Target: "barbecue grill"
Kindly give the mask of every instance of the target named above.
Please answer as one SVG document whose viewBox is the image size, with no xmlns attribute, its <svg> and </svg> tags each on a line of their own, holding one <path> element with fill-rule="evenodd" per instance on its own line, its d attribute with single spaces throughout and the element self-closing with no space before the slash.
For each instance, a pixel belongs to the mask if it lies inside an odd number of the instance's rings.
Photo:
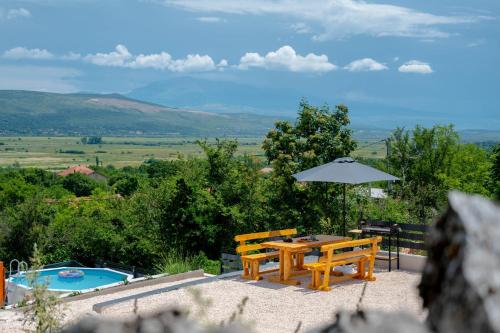
<svg viewBox="0 0 500 333">
<path fill-rule="evenodd" d="M 388 246 L 388 256 L 378 255 L 376 259 L 384 260 L 388 260 L 389 272 L 392 268 L 392 260 L 397 258 L 397 268 L 398 270 L 400 265 L 399 246 L 399 234 L 401 230 L 397 223 L 384 221 L 361 220 L 359 224 L 359 230 L 361 230 L 362 237 L 375 235 L 380 236 L 385 236 L 382 242 L 382 246 Z M 392 252 L 391 247 L 393 244 L 394 237 L 396 241 L 396 258 L 392 258 Z"/>
</svg>

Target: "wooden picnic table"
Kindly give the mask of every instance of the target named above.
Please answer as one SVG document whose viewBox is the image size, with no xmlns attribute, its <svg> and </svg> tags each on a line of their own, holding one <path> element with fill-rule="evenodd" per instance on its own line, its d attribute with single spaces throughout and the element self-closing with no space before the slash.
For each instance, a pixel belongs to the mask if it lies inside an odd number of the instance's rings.
<svg viewBox="0 0 500 333">
<path fill-rule="evenodd" d="M 309 236 L 305 237 L 293 238 L 293 242 L 284 242 L 283 240 L 275 241 L 270 241 L 262 243 L 262 245 L 268 248 L 279 249 L 279 275 L 275 275 L 269 276 L 268 280 L 274 282 L 291 285 L 299 285 L 300 281 L 290 278 L 294 275 L 299 275 L 305 272 L 307 273 L 299 263 L 298 267 L 293 272 L 292 261 L 292 254 L 308 249 L 321 247 L 321 246 L 339 242 L 348 241 L 352 239 L 349 237 L 326 235 L 316 235 L 316 240 L 304 240 L 309 238 Z"/>
</svg>

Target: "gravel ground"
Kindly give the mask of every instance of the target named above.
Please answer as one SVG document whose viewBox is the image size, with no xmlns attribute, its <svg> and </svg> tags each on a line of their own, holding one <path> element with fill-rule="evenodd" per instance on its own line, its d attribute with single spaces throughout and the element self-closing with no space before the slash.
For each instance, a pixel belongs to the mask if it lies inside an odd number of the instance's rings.
<svg viewBox="0 0 500 333">
<path fill-rule="evenodd" d="M 174 285 L 180 283 L 197 280 L 202 278 L 193 278 L 171 283 L 164 283 L 146 287 L 134 289 L 129 291 L 123 291 L 107 295 L 93 297 L 88 299 L 77 301 L 64 303 L 62 304 L 64 317 L 63 322 L 68 325 L 75 321 L 91 316 L 100 316 L 92 310 L 94 304 L 103 302 L 127 296 Z M 0 310 L 0 333 L 7 332 L 17 333 L 18 332 L 26 332 L 23 328 L 23 314 L 21 309 L 16 310 Z"/>
<path fill-rule="evenodd" d="M 196 286 L 191 288 L 198 290 L 202 298 L 210 300 L 212 304 L 203 308 L 198 303 L 190 290 L 182 289 L 138 300 L 138 310 L 140 314 L 146 314 L 177 306 L 187 309 L 195 316 L 200 317 L 200 308 L 202 308 L 201 318 L 209 323 L 218 324 L 224 320 L 228 320 L 244 297 L 249 298 L 244 310 L 241 320 L 256 331 L 261 333 L 288 332 L 294 332 L 301 321 L 300 333 L 333 321 L 335 311 L 343 309 L 355 310 L 363 289 L 364 282 L 358 281 L 348 281 L 332 286 L 332 292 L 317 292 L 304 288 L 308 282 L 309 277 L 303 277 L 301 286 L 288 286 L 271 283 L 265 280 L 257 282 L 233 278 Z M 393 271 L 376 273 L 377 281 L 368 283 L 361 305 L 362 309 L 375 309 L 385 311 L 403 311 L 408 312 L 422 319 L 424 317 L 416 289 L 420 274 Z M 115 305 L 105 310 L 103 316 L 116 319 L 122 319 L 130 317 L 134 305 L 131 301 Z"/>
<path fill-rule="evenodd" d="M 300 323 L 300 332 L 304 332 L 332 321 L 335 312 L 342 309 L 355 310 L 363 290 L 364 282 L 353 280 L 333 285 L 331 292 L 317 292 L 305 288 L 310 277 L 301 277 L 301 286 L 288 286 L 272 283 L 265 280 L 257 282 L 233 278 L 228 278 L 195 286 L 138 299 L 138 313 L 144 315 L 173 307 L 180 307 L 188 310 L 192 316 L 213 324 L 218 324 L 229 319 L 243 298 L 249 297 L 240 320 L 257 332 L 263 333 L 286 332 L 294 332 Z M 424 315 L 416 289 L 420 274 L 401 271 L 376 273 L 377 281 L 368 282 L 361 304 L 361 309 L 373 309 L 385 311 L 405 311 L 423 320 Z M 93 304 L 187 281 L 180 282 L 165 284 L 68 303 L 65 311 L 67 323 L 89 316 L 117 319 L 125 319 L 133 316 L 134 301 L 123 302 L 105 309 L 101 315 L 92 311 Z M 22 332 L 21 316 L 15 311 L 0 311 L 0 332 Z M 209 305 L 201 306 L 208 301 Z M 193 294 L 199 294 L 198 298 Z"/>
</svg>

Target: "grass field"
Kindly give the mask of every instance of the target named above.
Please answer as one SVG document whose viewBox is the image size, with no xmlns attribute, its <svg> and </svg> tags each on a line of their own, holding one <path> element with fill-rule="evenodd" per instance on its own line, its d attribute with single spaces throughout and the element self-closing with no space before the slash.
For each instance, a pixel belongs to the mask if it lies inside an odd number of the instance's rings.
<svg viewBox="0 0 500 333">
<path fill-rule="evenodd" d="M 96 164 L 96 158 L 105 166 L 111 164 L 117 167 L 140 165 L 143 161 L 153 158 L 160 159 L 176 159 L 181 157 L 202 156 L 202 150 L 196 143 L 197 138 L 189 137 L 144 138 L 132 137 L 103 137 L 103 144 L 95 145 L 81 144 L 79 137 L 0 137 L 0 166 L 10 166 L 17 165 L 23 167 L 36 167 L 51 170 L 60 170 L 76 164 Z M 263 152 L 261 148 L 263 137 L 243 137 L 237 139 L 239 143 L 238 154 L 247 154 L 264 158 Z M 359 142 L 360 149 L 354 152 L 353 156 L 372 157 L 377 158 L 384 157 L 385 147 L 383 143 L 366 142 Z M 211 142 L 216 139 L 207 139 Z"/>
</svg>

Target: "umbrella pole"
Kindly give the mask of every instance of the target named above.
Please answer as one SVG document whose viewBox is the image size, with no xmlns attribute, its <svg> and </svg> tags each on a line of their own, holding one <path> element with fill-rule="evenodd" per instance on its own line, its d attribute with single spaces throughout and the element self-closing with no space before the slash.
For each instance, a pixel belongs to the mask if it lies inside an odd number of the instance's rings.
<svg viewBox="0 0 500 333">
<path fill-rule="evenodd" d="M 346 234 L 346 185 L 344 182 L 343 187 L 343 235 L 345 238 Z"/>
</svg>

